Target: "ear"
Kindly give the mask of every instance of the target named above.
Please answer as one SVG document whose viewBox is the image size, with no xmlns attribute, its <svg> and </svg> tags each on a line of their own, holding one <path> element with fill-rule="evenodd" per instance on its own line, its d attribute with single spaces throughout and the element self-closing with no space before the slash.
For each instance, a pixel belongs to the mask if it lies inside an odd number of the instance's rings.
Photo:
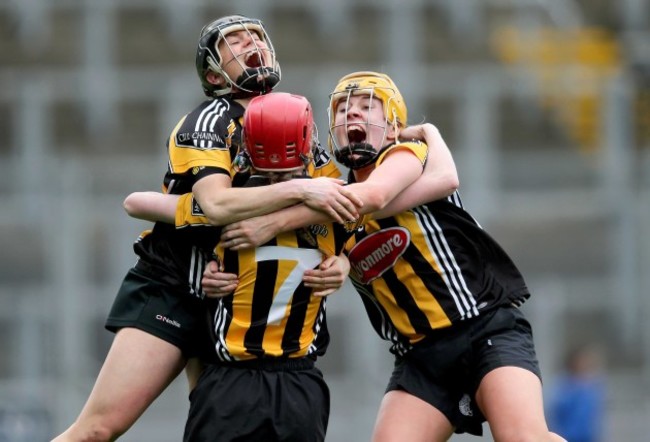
<svg viewBox="0 0 650 442">
<path fill-rule="evenodd" d="M 399 125 L 392 123 L 388 123 L 388 127 L 386 133 L 386 140 L 389 141 L 397 141 L 399 133 L 399 132 L 401 128 Z"/>
<path fill-rule="evenodd" d="M 225 81 L 224 77 L 220 74 L 215 73 L 214 71 L 209 70 L 206 74 L 206 79 L 208 82 L 217 86 L 221 86 L 225 85 Z"/>
</svg>

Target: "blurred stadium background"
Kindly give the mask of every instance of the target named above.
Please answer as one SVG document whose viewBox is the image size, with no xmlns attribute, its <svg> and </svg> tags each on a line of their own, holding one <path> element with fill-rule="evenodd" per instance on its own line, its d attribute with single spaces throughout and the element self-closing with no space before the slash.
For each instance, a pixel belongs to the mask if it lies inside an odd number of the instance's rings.
<svg viewBox="0 0 650 442">
<path fill-rule="evenodd" d="M 131 190 L 159 190 L 166 165 L 165 138 L 179 117 L 203 99 L 193 66 L 197 36 L 202 24 L 224 14 L 240 13 L 264 19 L 284 69 L 280 90 L 304 94 L 313 102 L 325 142 L 327 95 L 339 77 L 355 69 L 386 71 L 396 80 L 406 98 L 412 123 L 426 119 L 438 125 L 456 159 L 466 206 L 512 255 L 527 277 L 534 296 L 525 307 L 535 329 L 537 346 L 547 386 L 552 383 L 567 348 L 586 341 L 600 345 L 606 355 L 609 390 L 604 441 L 647 441 L 650 418 L 650 105 L 650 1 L 644 0 L 293 0 L 219 2 L 202 0 L 0 0 L 0 174 L 4 183 L 0 195 L 0 442 L 44 441 L 68 427 L 83 405 L 113 337 L 102 325 L 124 272 L 135 262 L 130 244 L 147 224 L 128 219 L 120 204 Z M 392 364 L 385 345 L 372 332 L 356 296 L 348 286 L 328 302 L 333 345 L 321 364 L 333 390 L 329 442 L 367 441 Z M 139 442 L 180 440 L 187 408 L 185 379 L 179 378 L 121 440 Z"/>
</svg>

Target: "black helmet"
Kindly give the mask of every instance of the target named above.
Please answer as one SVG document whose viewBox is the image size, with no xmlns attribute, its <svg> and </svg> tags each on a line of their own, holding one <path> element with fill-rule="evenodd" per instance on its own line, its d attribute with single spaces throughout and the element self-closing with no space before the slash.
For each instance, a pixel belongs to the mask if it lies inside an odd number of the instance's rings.
<svg viewBox="0 0 650 442">
<path fill-rule="evenodd" d="M 196 55 L 196 68 L 205 94 L 210 97 L 214 97 L 233 93 L 233 86 L 245 95 L 256 95 L 263 94 L 273 89 L 279 82 L 281 75 L 279 65 L 276 60 L 275 53 L 272 43 L 261 21 L 257 19 L 253 19 L 238 15 L 230 15 L 218 19 L 204 26 L 201 32 Z M 233 32 L 243 30 L 256 34 L 268 46 L 267 57 L 262 56 L 262 50 L 256 45 L 254 49 L 249 51 L 251 55 L 256 53 L 259 66 L 252 66 L 242 65 L 243 73 L 236 79 L 231 79 L 223 69 L 222 62 L 218 49 L 218 45 L 225 36 Z M 207 81 L 206 74 L 210 70 L 222 76 L 227 81 L 224 85 L 218 86 Z M 262 74 L 264 82 L 258 82 L 258 78 Z M 265 59 L 268 66 L 263 65 Z M 270 53 L 270 60 L 267 58 Z"/>
</svg>

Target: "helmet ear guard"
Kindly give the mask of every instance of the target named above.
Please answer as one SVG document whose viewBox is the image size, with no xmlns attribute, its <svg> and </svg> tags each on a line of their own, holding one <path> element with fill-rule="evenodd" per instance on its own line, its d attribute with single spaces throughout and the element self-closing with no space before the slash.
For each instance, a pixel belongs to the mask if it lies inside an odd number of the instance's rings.
<svg viewBox="0 0 650 442">
<path fill-rule="evenodd" d="M 314 125 L 312 108 L 308 100 L 302 96 L 280 92 L 276 92 L 255 97 L 249 102 L 244 115 L 243 139 L 252 165 L 256 170 L 264 172 L 288 172 L 302 169 L 311 161 Z"/>
<path fill-rule="evenodd" d="M 238 15 L 232 15 L 217 19 L 203 27 L 200 34 L 195 61 L 197 72 L 205 94 L 210 97 L 215 97 L 238 92 L 248 96 L 262 94 L 270 91 L 278 84 L 281 78 L 280 67 L 276 60 L 273 45 L 261 21 Z M 218 48 L 219 44 L 230 33 L 243 30 L 255 34 L 266 44 L 271 59 L 270 66 L 250 67 L 243 66 L 243 72 L 237 79 L 233 80 L 228 76 L 224 70 Z M 215 85 L 206 78 L 209 70 L 223 77 L 225 84 L 221 85 Z M 260 48 L 256 48 L 260 58 L 264 59 Z M 261 83 L 257 78 L 262 78 Z"/>
<path fill-rule="evenodd" d="M 346 145 L 339 146 L 334 133 L 334 129 L 342 125 L 335 123 L 335 117 L 339 104 L 344 100 L 348 106 L 351 95 L 365 95 L 381 100 L 385 119 L 384 124 L 384 137 L 390 124 L 397 135 L 399 128 L 407 126 L 407 109 L 403 98 L 399 90 L 391 78 L 386 74 L 370 71 L 360 71 L 346 75 L 340 79 L 330 97 L 330 102 L 328 115 L 330 123 L 328 140 L 329 146 L 335 157 L 340 163 L 351 169 L 360 169 L 373 163 L 385 146 L 377 148 L 366 142 L 350 142 L 349 138 Z M 347 115 L 345 124 L 347 127 Z"/>
</svg>

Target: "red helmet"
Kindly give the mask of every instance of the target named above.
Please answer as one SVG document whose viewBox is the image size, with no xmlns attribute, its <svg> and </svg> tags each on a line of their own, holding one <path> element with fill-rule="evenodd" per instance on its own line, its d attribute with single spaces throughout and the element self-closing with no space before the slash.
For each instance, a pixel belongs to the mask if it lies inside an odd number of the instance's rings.
<svg viewBox="0 0 650 442">
<path fill-rule="evenodd" d="M 311 157 L 312 135 L 314 123 L 311 105 L 305 97 L 288 93 L 276 92 L 254 97 L 249 103 L 244 114 L 244 142 L 254 168 L 259 171 L 272 172 L 287 172 L 302 168 L 309 163 Z"/>
</svg>

